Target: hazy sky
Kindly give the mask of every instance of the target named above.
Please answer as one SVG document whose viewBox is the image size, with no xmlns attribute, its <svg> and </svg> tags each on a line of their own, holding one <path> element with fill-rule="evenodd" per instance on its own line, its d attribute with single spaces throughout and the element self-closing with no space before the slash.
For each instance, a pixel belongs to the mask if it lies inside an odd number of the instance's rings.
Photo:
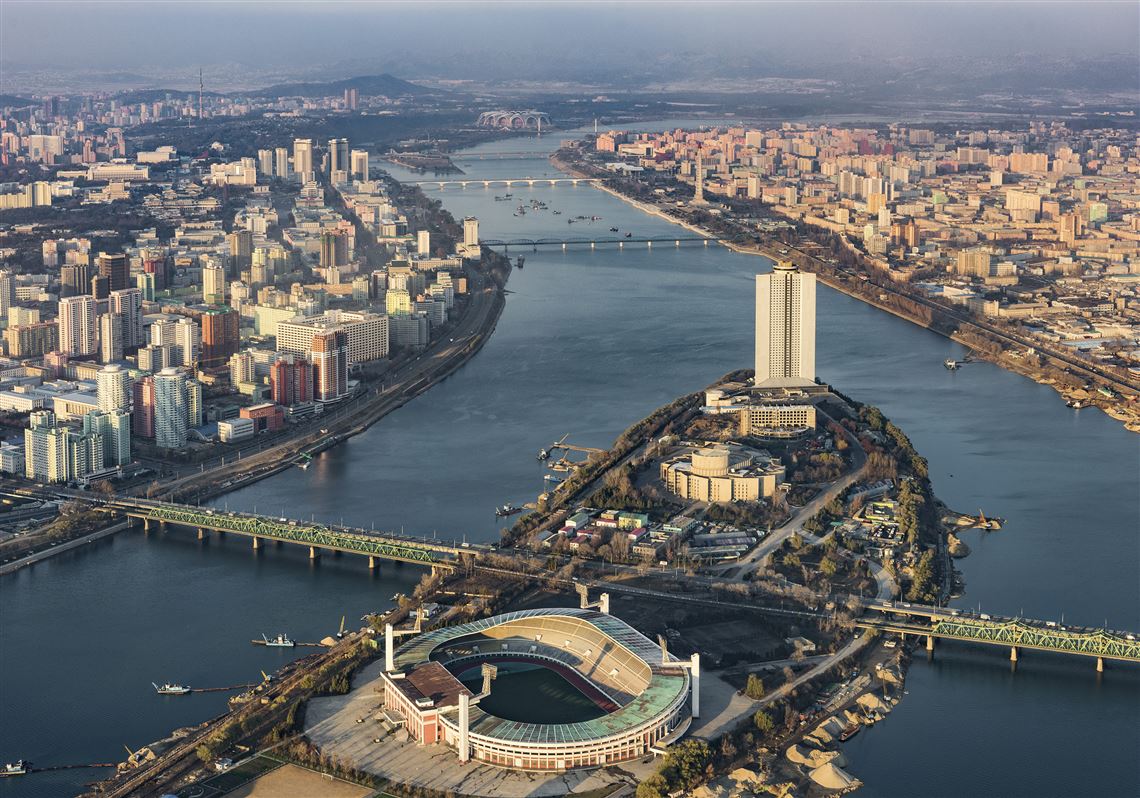
<svg viewBox="0 0 1140 798">
<path fill-rule="evenodd" d="M 127 69 L 160 64 L 170 66 L 228 63 L 323 66 L 348 62 L 382 66 L 401 76 L 480 77 L 515 70 L 522 78 L 540 60 L 615 69 L 643 64 L 647 54 L 729 63 L 742 59 L 754 64 L 774 60 L 795 65 L 848 57 L 872 59 L 1014 54 L 1083 55 L 1138 52 L 1140 2 L 1079 2 L 1066 3 L 920 2 L 747 3 L 743 2 L 500 2 L 396 3 L 374 2 L 71 2 L 0 0 L 0 57 L 7 64 Z"/>
</svg>

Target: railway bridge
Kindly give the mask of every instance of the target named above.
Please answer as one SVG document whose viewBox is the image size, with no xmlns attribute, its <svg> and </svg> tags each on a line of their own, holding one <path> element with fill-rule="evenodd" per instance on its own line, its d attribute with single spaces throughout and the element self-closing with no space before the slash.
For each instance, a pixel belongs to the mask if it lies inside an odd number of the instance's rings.
<svg viewBox="0 0 1140 798">
<path fill-rule="evenodd" d="M 145 531 L 149 531 L 155 524 L 162 529 L 171 524 L 196 529 L 199 539 L 205 539 L 209 533 L 230 533 L 251 538 L 253 550 L 258 550 L 268 542 L 289 543 L 308 547 L 310 559 L 317 559 L 325 551 L 340 552 L 367 556 L 369 567 L 374 570 L 382 559 L 448 569 L 454 568 L 462 554 L 478 556 L 488 548 L 478 544 L 448 544 L 433 539 L 390 533 L 377 533 L 361 529 L 252 514 L 138 499 L 117 498 L 98 502 L 99 508 L 113 514 L 141 520 Z"/>
<path fill-rule="evenodd" d="M 1140 644 L 1135 633 L 1075 626 L 1024 618 L 998 616 L 895 602 L 877 602 L 866 605 L 868 609 L 880 611 L 882 615 L 862 617 L 855 622 L 857 627 L 882 632 L 925 637 L 927 652 L 934 652 L 935 639 L 952 640 L 1009 648 L 1011 663 L 1018 663 L 1021 650 L 1037 650 L 1096 658 L 1097 672 L 1102 672 L 1106 660 L 1140 663 Z"/>
</svg>

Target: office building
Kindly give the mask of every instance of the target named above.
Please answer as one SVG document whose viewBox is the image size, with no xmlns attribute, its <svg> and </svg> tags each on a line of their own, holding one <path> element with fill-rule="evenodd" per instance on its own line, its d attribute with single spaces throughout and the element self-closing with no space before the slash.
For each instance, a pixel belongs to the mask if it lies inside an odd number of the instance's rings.
<svg viewBox="0 0 1140 798">
<path fill-rule="evenodd" d="M 327 329 L 317 331 L 313 334 L 311 346 L 314 384 L 313 398 L 318 402 L 335 402 L 345 397 L 348 392 L 348 343 L 345 331 L 338 329 Z"/>
<path fill-rule="evenodd" d="M 294 354 L 286 354 L 279 357 L 270 367 L 271 398 L 276 404 L 287 407 L 312 401 L 313 373 L 311 362 Z"/>
<path fill-rule="evenodd" d="M 178 359 L 178 364 L 187 368 L 194 368 L 203 358 L 202 351 L 204 347 L 202 340 L 202 334 L 196 322 L 192 319 L 183 316 L 173 325 L 175 354 Z"/>
<path fill-rule="evenodd" d="M 257 156 L 258 171 L 267 178 L 273 177 L 274 171 L 274 151 L 270 149 L 258 149 Z"/>
<path fill-rule="evenodd" d="M 129 411 L 131 406 L 132 391 L 131 390 L 132 380 L 128 371 L 118 364 L 110 364 L 101 369 L 96 375 L 96 392 L 99 409 L 104 412 L 121 411 Z"/>
<path fill-rule="evenodd" d="M 417 254 L 423 257 L 430 257 L 431 252 L 430 243 L 430 231 L 425 229 L 417 231 Z"/>
<path fill-rule="evenodd" d="M 62 298 L 58 305 L 59 349 L 70 356 L 81 358 L 97 355 L 96 312 L 96 299 L 88 294 Z"/>
<path fill-rule="evenodd" d="M 320 240 L 319 264 L 321 268 L 339 267 L 346 265 L 349 261 L 349 247 L 348 236 L 342 231 L 323 231 Z"/>
<path fill-rule="evenodd" d="M 187 435 L 189 427 L 189 414 L 188 379 L 182 371 L 176 368 L 166 368 L 153 377 L 154 405 L 154 429 L 156 445 L 161 448 L 176 449 L 183 448 L 187 442 Z"/>
<path fill-rule="evenodd" d="M 90 266 L 84 262 L 62 266 L 60 271 L 61 291 L 61 296 L 66 297 L 85 293 L 89 290 L 90 274 Z"/>
<path fill-rule="evenodd" d="M 813 385 L 815 376 L 815 275 L 802 273 L 790 262 L 782 261 L 776 264 L 771 274 L 756 275 L 755 366 L 754 384 L 758 387 L 804 387 Z"/>
<path fill-rule="evenodd" d="M 399 347 L 407 347 L 415 349 L 426 347 L 430 340 L 430 322 L 425 314 L 414 314 L 406 313 L 388 317 L 390 325 L 392 346 Z"/>
<path fill-rule="evenodd" d="M 29 428 L 25 430 L 25 475 L 30 479 L 49 482 L 64 482 L 81 478 L 104 467 L 103 436 L 94 433 L 82 434 L 72 429 L 60 426 L 51 411 L 36 411 L 31 414 Z"/>
<path fill-rule="evenodd" d="M 235 276 L 250 268 L 253 250 L 253 233 L 249 230 L 236 230 L 227 235 L 226 239 L 230 254 L 231 264 L 231 274 Z"/>
<path fill-rule="evenodd" d="M 108 253 L 99 253 L 96 263 L 98 276 L 108 279 L 108 291 L 127 289 L 131 287 L 129 260 L 125 254 L 119 253 L 112 254 Z"/>
<path fill-rule="evenodd" d="M 253 357 L 251 353 L 247 352 L 239 352 L 232 355 L 229 361 L 229 368 L 231 385 L 236 386 L 245 383 L 253 383 L 255 380 L 255 366 Z"/>
</svg>

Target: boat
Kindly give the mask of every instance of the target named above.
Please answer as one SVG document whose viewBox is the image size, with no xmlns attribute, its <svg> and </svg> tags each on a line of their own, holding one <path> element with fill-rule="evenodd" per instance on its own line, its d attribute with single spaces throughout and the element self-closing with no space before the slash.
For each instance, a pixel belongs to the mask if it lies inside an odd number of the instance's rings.
<svg viewBox="0 0 1140 798">
<path fill-rule="evenodd" d="M 591 216 L 589 217 L 591 221 L 595 221 L 602 220 L 603 217 L 594 215 L 596 216 Z"/>
<path fill-rule="evenodd" d="M 841 742 L 845 742 L 853 737 L 862 729 L 862 725 L 851 723 L 840 733 L 839 738 Z"/>
<path fill-rule="evenodd" d="M 277 636 L 271 639 L 267 638 L 264 634 L 262 635 L 265 645 L 269 647 L 288 647 L 290 648 L 295 646 L 295 642 L 290 639 L 285 633 L 279 633 Z"/>
<path fill-rule="evenodd" d="M 978 529 L 989 530 L 1000 530 L 1004 522 L 1003 519 L 994 517 L 987 519 L 981 509 L 979 509 L 979 514 L 976 525 Z"/>
<path fill-rule="evenodd" d="M 560 215 L 563 213 L 562 212 L 557 210 L 553 210 L 552 213 L 554 215 Z"/>
<path fill-rule="evenodd" d="M 551 474 L 544 475 L 544 480 L 553 483 L 558 484 L 562 483 L 563 480 Z"/>
<path fill-rule="evenodd" d="M 516 265 L 515 263 L 516 268 L 521 269 L 523 268 L 525 262 L 525 258 L 523 256 L 519 256 L 516 260 Z"/>
<path fill-rule="evenodd" d="M 546 449 L 544 448 L 540 450 L 536 458 L 540 461 L 545 461 L 549 459 L 551 453 Z"/>
<path fill-rule="evenodd" d="M 516 514 L 522 511 L 524 508 L 508 503 L 496 509 L 495 513 L 497 517 L 505 517 Z"/>
<path fill-rule="evenodd" d="M 627 239 L 632 237 L 632 233 L 631 232 L 627 232 L 625 235 L 625 239 L 626 237 Z"/>
<path fill-rule="evenodd" d="M 959 364 L 956 360 L 947 358 L 944 362 L 945 369 L 951 370 L 955 370 L 959 368 Z"/>
<path fill-rule="evenodd" d="M 1083 405 L 1081 401 L 1073 399 L 1075 400 L 1070 400 L 1065 404 L 1069 407 L 1073 409 L 1081 409 Z"/>
<path fill-rule="evenodd" d="M 152 684 L 159 695 L 184 695 L 191 693 L 191 687 L 165 682 L 161 686 L 152 682 Z"/>
<path fill-rule="evenodd" d="M 611 227 L 610 230 L 612 232 L 619 232 L 619 228 L 617 227 Z"/>
<path fill-rule="evenodd" d="M 320 431 L 321 434 L 327 434 L 329 433 L 329 429 L 327 428 L 321 428 Z"/>
<path fill-rule="evenodd" d="M 22 759 L 12 763 L 5 763 L 2 769 L 0 769 L 0 776 L 5 777 L 23 775 L 27 774 L 30 763 Z"/>
<path fill-rule="evenodd" d="M 310 465 L 310 461 L 304 461 L 296 465 L 303 470 L 307 470 Z"/>
</svg>

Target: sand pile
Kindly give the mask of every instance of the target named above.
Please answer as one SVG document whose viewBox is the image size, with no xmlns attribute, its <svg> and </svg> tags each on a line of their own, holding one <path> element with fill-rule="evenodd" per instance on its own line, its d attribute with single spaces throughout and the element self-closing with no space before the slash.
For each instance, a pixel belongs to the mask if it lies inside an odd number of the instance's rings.
<svg viewBox="0 0 1140 798">
<path fill-rule="evenodd" d="M 845 790 L 860 785 L 858 780 L 832 763 L 829 762 L 809 772 L 810 778 L 824 788 L 835 790 Z"/>
<path fill-rule="evenodd" d="M 833 742 L 838 739 L 838 735 L 842 732 L 846 725 L 843 721 L 836 717 L 832 716 L 818 726 L 804 738 L 808 739 L 821 745 L 825 745 Z"/>
<path fill-rule="evenodd" d="M 793 745 L 786 751 L 786 756 L 789 761 L 812 768 L 817 768 L 830 762 L 836 762 L 844 764 L 838 751 L 819 750 Z"/>
<path fill-rule="evenodd" d="M 857 703 L 869 712 L 873 711 L 886 712 L 890 712 L 890 707 L 877 696 L 871 693 L 866 693 L 857 697 Z"/>
</svg>

